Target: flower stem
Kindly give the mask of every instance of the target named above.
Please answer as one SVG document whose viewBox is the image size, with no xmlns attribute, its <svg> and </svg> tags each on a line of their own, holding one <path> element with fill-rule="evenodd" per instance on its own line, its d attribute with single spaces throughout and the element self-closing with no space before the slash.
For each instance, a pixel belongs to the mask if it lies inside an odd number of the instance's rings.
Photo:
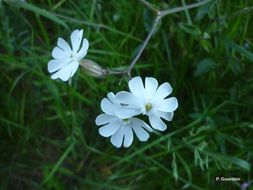
<svg viewBox="0 0 253 190">
<path fill-rule="evenodd" d="M 148 43 L 152 36 L 155 32 L 159 24 L 163 17 L 168 16 L 166 15 L 172 14 L 177 12 L 186 11 L 186 10 L 201 6 L 207 3 L 212 0 L 205 0 L 195 3 L 188 5 L 184 5 L 184 6 L 171 9 L 169 9 L 161 11 L 152 4 L 144 0 L 140 0 L 140 2 L 153 11 L 155 11 L 157 15 L 154 21 L 151 29 L 144 41 L 140 49 L 137 54 L 132 61 L 126 71 L 127 72 L 123 72 L 123 74 L 127 74 L 131 79 L 131 72 L 134 66 L 137 62 L 141 55 Z"/>
<path fill-rule="evenodd" d="M 143 51 L 147 45 L 150 39 L 154 33 L 157 27 L 160 22 L 161 18 L 161 13 L 159 10 L 157 13 L 157 16 L 153 23 L 153 25 L 150 31 L 142 45 L 139 51 L 133 60 L 130 64 L 127 70 L 127 74 L 130 78 L 131 76 L 131 71 L 141 55 Z"/>
</svg>

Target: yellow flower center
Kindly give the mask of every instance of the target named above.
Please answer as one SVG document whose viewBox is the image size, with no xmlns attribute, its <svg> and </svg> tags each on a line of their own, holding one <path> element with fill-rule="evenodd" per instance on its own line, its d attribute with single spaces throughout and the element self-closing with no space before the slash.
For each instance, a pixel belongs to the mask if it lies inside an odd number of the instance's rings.
<svg viewBox="0 0 253 190">
<path fill-rule="evenodd" d="M 148 102 L 145 106 L 146 112 L 148 112 L 152 109 L 152 105 L 149 103 Z"/>
</svg>

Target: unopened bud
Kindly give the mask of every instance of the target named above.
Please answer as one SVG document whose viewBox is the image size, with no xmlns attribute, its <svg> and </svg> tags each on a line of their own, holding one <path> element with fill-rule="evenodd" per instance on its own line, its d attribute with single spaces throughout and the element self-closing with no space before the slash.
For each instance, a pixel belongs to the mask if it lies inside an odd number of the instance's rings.
<svg viewBox="0 0 253 190">
<path fill-rule="evenodd" d="M 84 59 L 80 61 L 81 68 L 83 68 L 87 73 L 88 74 L 95 77 L 100 78 L 104 77 L 105 73 L 105 70 L 99 65 L 93 61 L 88 59 Z"/>
</svg>

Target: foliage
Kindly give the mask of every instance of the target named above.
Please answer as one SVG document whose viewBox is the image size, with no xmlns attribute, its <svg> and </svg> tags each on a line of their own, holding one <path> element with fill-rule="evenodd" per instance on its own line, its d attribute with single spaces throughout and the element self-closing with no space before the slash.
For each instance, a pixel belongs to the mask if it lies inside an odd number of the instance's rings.
<svg viewBox="0 0 253 190">
<path fill-rule="evenodd" d="M 95 79 L 80 70 L 73 78 L 71 86 L 60 81 L 51 80 L 47 68 L 47 63 L 51 58 L 50 54 L 59 37 L 67 38 L 74 29 L 83 29 L 90 46 L 87 56 L 105 68 L 127 67 L 136 54 L 151 27 L 156 15 L 140 1 L 130 0 L 85 0 L 79 1 L 31 0 L 26 3 L 19 1 L 5 1 L 0 4 L 0 80 L 1 84 L 0 109 L 0 148 L 1 152 L 0 163 L 0 189 L 135 189 L 240 189 L 240 184 L 253 179 L 251 164 L 253 160 L 253 103 L 252 99 L 253 89 L 253 53 L 253 30 L 250 25 L 252 21 L 252 0 L 227 1 L 214 0 L 206 5 L 172 14 L 163 18 L 161 23 L 134 67 L 131 75 L 150 76 L 156 77 L 160 83 L 168 81 L 172 85 L 174 95 L 179 99 L 179 107 L 172 122 L 168 122 L 169 129 L 165 132 L 152 134 L 148 142 L 142 143 L 136 141 L 129 149 L 117 149 L 110 144 L 109 140 L 101 137 L 94 122 L 96 116 L 100 113 L 100 101 L 109 91 L 116 92 L 127 88 L 127 79 L 118 74 L 101 79 Z M 181 6 L 185 3 L 189 4 L 195 1 L 157 1 L 150 1 L 163 10 Z M 240 182 L 215 182 L 215 176 L 234 177 L 242 178 Z"/>
</svg>

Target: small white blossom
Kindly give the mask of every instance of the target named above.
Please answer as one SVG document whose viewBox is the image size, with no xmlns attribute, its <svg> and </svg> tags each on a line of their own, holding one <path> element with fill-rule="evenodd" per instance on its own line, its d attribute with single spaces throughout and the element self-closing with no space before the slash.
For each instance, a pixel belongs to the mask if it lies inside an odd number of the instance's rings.
<svg viewBox="0 0 253 190">
<path fill-rule="evenodd" d="M 149 137 L 149 133 L 147 131 L 151 132 L 152 130 L 145 122 L 137 118 L 131 117 L 137 114 L 136 110 L 129 107 L 123 106 L 116 102 L 115 101 L 115 95 L 112 93 L 108 93 L 107 98 L 104 98 L 101 102 L 101 108 L 104 113 L 96 117 L 96 125 L 100 126 L 99 131 L 100 135 L 106 137 L 110 137 L 110 140 L 113 145 L 118 148 L 122 146 L 128 147 L 132 144 L 133 140 L 133 133 L 135 133 L 137 137 L 140 141 L 147 141 Z"/>
<path fill-rule="evenodd" d="M 117 93 L 115 100 L 122 104 L 131 106 L 136 108 L 140 112 L 137 114 L 143 114 L 149 116 L 149 122 L 153 128 L 158 130 L 163 131 L 167 129 L 166 125 L 161 118 L 162 118 L 168 121 L 171 121 L 173 117 L 173 112 L 177 109 L 178 105 L 178 101 L 175 97 L 165 98 L 172 93 L 172 89 L 171 85 L 167 82 L 164 83 L 158 87 L 158 83 L 156 79 L 151 77 L 145 77 L 145 88 L 140 77 L 135 77 L 130 80 L 128 84 L 129 86 L 130 92 L 124 92 L 124 91 Z"/>
<path fill-rule="evenodd" d="M 60 38 L 58 38 L 57 45 L 52 51 L 52 55 L 54 59 L 48 62 L 48 72 L 53 73 L 51 77 L 53 79 L 55 79 L 60 78 L 61 80 L 66 81 L 74 75 L 77 70 L 79 66 L 79 61 L 84 58 L 87 53 L 88 47 L 89 47 L 89 43 L 87 39 L 83 39 L 83 30 L 74 30 L 71 34 L 71 41 L 72 49 L 70 46 L 64 39 Z M 80 47 L 82 43 L 82 47 L 80 49 Z"/>
</svg>

